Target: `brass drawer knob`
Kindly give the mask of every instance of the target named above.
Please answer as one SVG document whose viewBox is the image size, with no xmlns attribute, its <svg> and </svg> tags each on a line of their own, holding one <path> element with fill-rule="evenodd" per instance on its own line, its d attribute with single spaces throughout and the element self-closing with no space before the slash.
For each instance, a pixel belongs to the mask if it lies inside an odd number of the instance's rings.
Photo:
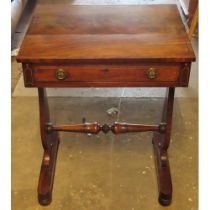
<svg viewBox="0 0 210 210">
<path fill-rule="evenodd" d="M 55 75 L 58 80 L 64 80 L 66 77 L 67 76 L 66 73 L 63 69 L 60 68 L 56 70 Z"/>
<path fill-rule="evenodd" d="M 148 79 L 153 79 L 157 78 L 158 74 L 158 71 L 154 68 L 153 67 L 149 68 L 146 72 L 146 75 Z"/>
</svg>

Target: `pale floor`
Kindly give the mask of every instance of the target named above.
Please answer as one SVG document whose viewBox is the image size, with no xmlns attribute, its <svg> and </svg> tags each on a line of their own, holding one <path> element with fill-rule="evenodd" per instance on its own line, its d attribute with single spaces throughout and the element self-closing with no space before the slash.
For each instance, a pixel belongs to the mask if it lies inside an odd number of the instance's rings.
<svg viewBox="0 0 210 210">
<path fill-rule="evenodd" d="M 174 110 L 173 128 L 171 146 L 169 150 L 169 154 L 173 184 L 173 201 L 170 207 L 163 207 L 158 204 L 157 199 L 157 186 L 151 139 L 152 133 L 140 133 L 126 134 L 115 136 L 110 133 L 106 135 L 102 133 L 90 137 L 85 134 L 61 134 L 61 142 L 58 156 L 54 187 L 53 202 L 49 207 L 43 207 L 38 204 L 36 192 L 43 150 L 42 150 L 39 132 L 38 109 L 38 102 L 36 97 L 17 97 L 12 99 L 12 209 L 15 210 L 89 210 L 160 210 L 164 209 L 173 210 L 198 210 L 198 135 L 197 131 L 198 113 L 197 99 L 189 98 L 176 98 Z M 54 97 L 50 99 L 51 112 L 53 115 L 53 122 L 60 123 L 81 123 L 84 116 L 88 122 L 96 121 L 102 124 L 106 123 L 111 124 L 116 121 L 124 121 L 132 123 L 159 123 L 162 105 L 162 99 L 142 99 L 126 98 L 121 101 L 119 116 L 110 116 L 105 112 L 111 107 L 119 107 L 119 99 L 115 98 L 56 98 Z"/>
</svg>

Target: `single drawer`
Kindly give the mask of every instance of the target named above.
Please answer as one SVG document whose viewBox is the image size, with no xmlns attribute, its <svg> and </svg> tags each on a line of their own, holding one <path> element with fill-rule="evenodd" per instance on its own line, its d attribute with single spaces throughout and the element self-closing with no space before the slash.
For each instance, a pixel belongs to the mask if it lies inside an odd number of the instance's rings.
<svg viewBox="0 0 210 210">
<path fill-rule="evenodd" d="M 86 84 L 83 86 L 88 86 L 88 84 L 102 84 L 102 87 L 105 82 L 108 86 L 112 84 L 123 84 L 119 86 L 125 85 L 132 86 L 132 84 L 136 86 L 145 84 L 145 86 L 164 86 L 165 83 L 178 84 L 180 78 L 181 64 L 179 63 L 172 64 L 166 63 L 162 64 L 152 64 L 130 65 L 67 65 L 34 65 L 30 66 L 31 70 L 31 75 L 34 85 L 43 84 L 45 83 L 50 85 L 61 84 L 61 86 L 72 86 L 78 84 Z"/>
</svg>

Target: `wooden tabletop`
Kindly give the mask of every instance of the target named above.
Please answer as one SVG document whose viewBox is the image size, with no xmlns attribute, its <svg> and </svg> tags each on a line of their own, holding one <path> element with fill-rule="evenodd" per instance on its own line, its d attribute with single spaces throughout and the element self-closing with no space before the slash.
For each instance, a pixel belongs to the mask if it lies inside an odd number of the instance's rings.
<svg viewBox="0 0 210 210">
<path fill-rule="evenodd" d="M 69 63 L 94 62 L 140 62 L 144 61 L 165 62 L 189 62 L 196 59 L 176 5 L 144 5 L 122 6 L 74 6 L 70 4 L 45 4 L 43 5 L 37 5 L 33 18 L 20 50 L 17 61 L 27 63 L 27 62 L 34 63 L 41 62 L 45 63 L 65 62 Z"/>
</svg>

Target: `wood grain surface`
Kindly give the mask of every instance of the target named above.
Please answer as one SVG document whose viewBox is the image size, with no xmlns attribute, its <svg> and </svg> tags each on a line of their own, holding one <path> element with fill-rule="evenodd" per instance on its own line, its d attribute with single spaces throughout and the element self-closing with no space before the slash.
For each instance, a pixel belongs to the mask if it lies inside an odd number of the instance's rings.
<svg viewBox="0 0 210 210">
<path fill-rule="evenodd" d="M 31 24 L 21 47 L 17 60 L 20 62 L 28 62 L 32 63 L 41 62 L 53 63 L 58 62 L 93 62 L 119 61 L 123 62 L 153 61 L 161 61 L 189 62 L 196 59 L 189 40 L 187 36 L 176 5 L 146 5 L 124 6 L 77 6 L 69 4 L 43 4 L 36 7 L 35 13 Z"/>
</svg>

